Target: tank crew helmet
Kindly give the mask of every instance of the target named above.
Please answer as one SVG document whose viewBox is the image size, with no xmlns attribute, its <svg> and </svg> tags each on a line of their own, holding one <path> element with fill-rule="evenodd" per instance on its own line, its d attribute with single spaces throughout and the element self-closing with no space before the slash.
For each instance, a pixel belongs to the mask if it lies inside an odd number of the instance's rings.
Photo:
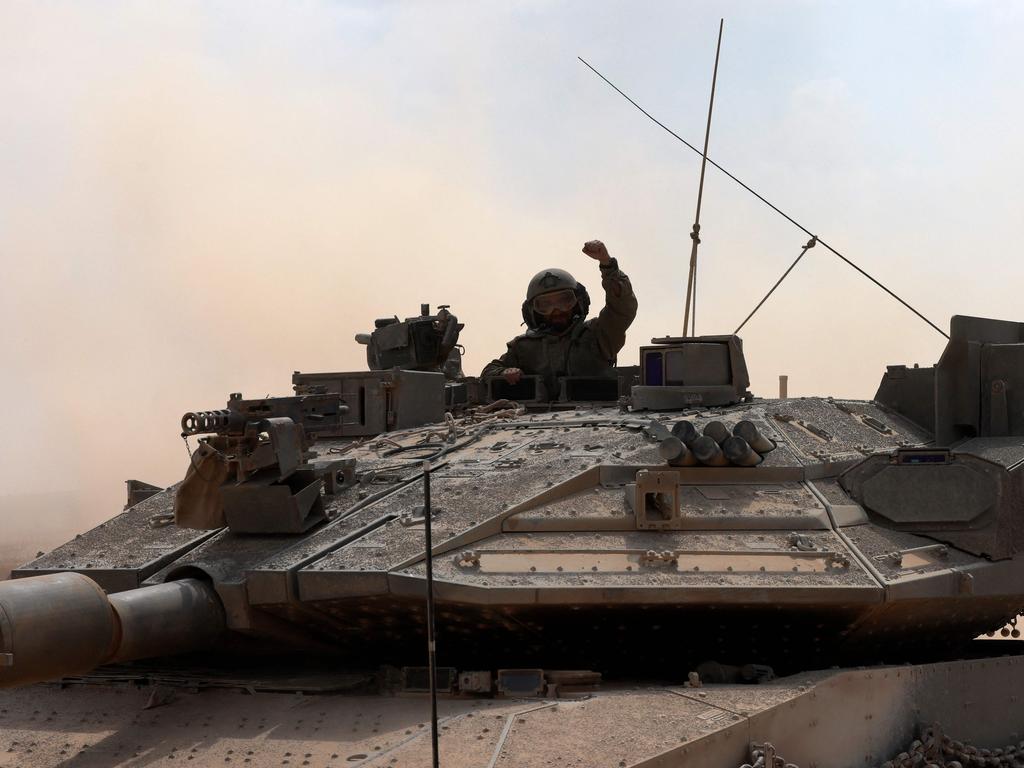
<svg viewBox="0 0 1024 768">
<path fill-rule="evenodd" d="M 553 268 L 541 271 L 532 278 L 528 286 L 526 299 L 522 305 L 522 313 L 525 324 L 532 330 L 540 329 L 548 325 L 548 317 L 556 310 L 568 312 L 571 318 L 570 323 L 578 318 L 585 317 L 589 311 L 590 299 L 585 287 L 577 281 L 571 274 L 564 270 Z"/>
</svg>

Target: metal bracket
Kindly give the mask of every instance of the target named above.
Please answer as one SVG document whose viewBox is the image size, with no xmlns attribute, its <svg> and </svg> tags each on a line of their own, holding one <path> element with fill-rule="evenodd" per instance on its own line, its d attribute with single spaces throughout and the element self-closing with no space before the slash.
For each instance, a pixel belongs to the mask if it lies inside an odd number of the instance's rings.
<svg viewBox="0 0 1024 768">
<path fill-rule="evenodd" d="M 678 553 L 670 550 L 659 552 L 653 550 L 649 550 L 641 555 L 639 561 L 641 566 L 652 567 L 676 566 L 678 562 Z"/>
<path fill-rule="evenodd" d="M 543 669 L 498 669 L 496 687 L 499 694 L 512 697 L 533 697 L 542 695 L 545 688 L 545 675 Z"/>
<path fill-rule="evenodd" d="M 895 551 L 876 556 L 876 561 L 888 561 L 893 567 L 902 568 L 917 568 L 931 564 L 937 558 L 946 558 L 949 554 L 948 546 L 943 544 L 934 544 L 918 547 Z M 905 566 L 903 560 L 909 556 L 912 562 Z"/>
<path fill-rule="evenodd" d="M 677 472 L 671 471 L 641 470 L 636 473 L 634 505 L 637 529 L 670 529 L 676 527 L 682 516 L 679 499 L 679 476 Z"/>
<path fill-rule="evenodd" d="M 257 427 L 258 431 L 264 431 L 269 435 L 272 447 L 277 460 L 279 472 L 278 481 L 284 480 L 296 470 L 302 460 L 302 452 L 303 435 L 302 428 L 289 417 L 274 417 L 259 421 Z"/>
<path fill-rule="evenodd" d="M 355 472 L 357 461 L 351 458 L 338 459 L 315 463 L 312 467 L 318 476 L 322 477 L 324 484 L 324 492 L 328 495 L 337 494 L 340 490 L 349 488 L 356 484 Z"/>
<path fill-rule="evenodd" d="M 480 568 L 480 558 L 479 554 L 471 550 L 465 550 L 455 557 L 455 563 L 457 567 L 464 568 Z"/>
</svg>

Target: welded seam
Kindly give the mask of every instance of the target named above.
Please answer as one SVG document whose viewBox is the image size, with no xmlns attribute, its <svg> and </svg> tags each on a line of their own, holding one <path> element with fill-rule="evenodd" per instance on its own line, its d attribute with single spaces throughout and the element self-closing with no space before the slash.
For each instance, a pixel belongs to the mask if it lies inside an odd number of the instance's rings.
<svg viewBox="0 0 1024 768">
<path fill-rule="evenodd" d="M 812 481 L 804 481 L 808 488 L 825 508 L 834 531 L 850 552 L 874 580 L 883 591 L 883 603 L 887 598 L 888 592 L 884 578 L 867 556 L 857 547 L 836 522 L 832 512 L 831 504 L 827 501 L 822 493 L 814 485 Z"/>
<path fill-rule="evenodd" d="M 494 768 L 501 755 L 516 719 L 526 714 L 555 706 L 559 702 L 550 702 L 523 710 L 512 714 L 507 719 L 489 763 L 487 764 L 487 768 Z"/>
<path fill-rule="evenodd" d="M 684 692 L 670 688 L 665 688 L 660 690 L 662 690 L 673 695 L 693 701 L 711 708 L 716 709 L 739 718 L 749 719 L 749 715 L 736 711 L 727 708 L 722 706 Z"/>
</svg>

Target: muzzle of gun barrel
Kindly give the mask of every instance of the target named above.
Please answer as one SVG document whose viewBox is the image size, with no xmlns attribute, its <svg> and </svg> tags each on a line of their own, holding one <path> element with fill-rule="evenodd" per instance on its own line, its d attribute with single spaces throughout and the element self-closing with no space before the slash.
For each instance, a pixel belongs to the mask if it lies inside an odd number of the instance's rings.
<svg viewBox="0 0 1024 768">
<path fill-rule="evenodd" d="M 220 432 L 229 428 L 231 421 L 232 412 L 226 408 L 220 410 L 189 412 L 185 413 L 181 419 L 182 435 L 188 436 Z"/>
<path fill-rule="evenodd" d="M 101 664 L 181 653 L 211 646 L 226 628 L 225 610 L 212 585 L 196 579 L 184 579 L 107 595 L 95 581 L 76 572 L 62 572 L 0 582 L 0 688 L 19 686 L 86 672 Z"/>
</svg>

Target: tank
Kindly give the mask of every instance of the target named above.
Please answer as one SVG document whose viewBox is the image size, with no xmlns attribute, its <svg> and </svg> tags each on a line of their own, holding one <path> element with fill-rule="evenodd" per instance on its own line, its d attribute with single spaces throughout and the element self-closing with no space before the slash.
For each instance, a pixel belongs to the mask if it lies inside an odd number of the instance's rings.
<svg viewBox="0 0 1024 768">
<path fill-rule="evenodd" d="M 935 367 L 889 366 L 871 402 L 822 398 L 760 398 L 750 394 L 742 342 L 737 336 L 663 337 L 640 349 L 640 360 L 609 379 L 562 378 L 553 393 L 535 376 L 517 383 L 465 378 L 449 362 L 460 326 L 446 309 L 432 316 L 426 306 L 418 317 L 378 321 L 367 342 L 370 362 L 391 356 L 408 366 L 356 372 L 294 374 L 291 396 L 253 400 L 232 393 L 224 409 L 185 413 L 182 434 L 199 440 L 185 479 L 169 489 L 134 489 L 143 497 L 118 516 L 14 571 L 16 580 L 0 585 L 5 685 L 52 678 L 114 660 L 153 656 L 220 643 L 219 633 L 335 652 L 349 667 L 413 666 L 425 647 L 424 472 L 430 472 L 434 592 L 444 653 L 458 669 L 586 667 L 608 675 L 686 673 L 702 662 L 769 665 L 779 673 L 840 665 L 954 659 L 974 637 L 1012 620 L 1024 604 L 1023 489 L 1024 323 L 954 316 L 947 348 Z M 80 622 L 85 641 L 64 662 L 49 641 L 70 621 Z M 175 633 L 146 625 L 160 611 Z"/>
<path fill-rule="evenodd" d="M 741 339 L 735 335 L 658 338 L 640 349 L 639 360 L 606 379 L 523 377 L 517 384 L 462 376 L 455 316 L 424 306 L 413 318 L 385 318 L 356 340 L 367 345 L 370 371 L 293 373 L 291 395 L 256 400 L 231 393 L 224 408 L 184 413 L 181 436 L 196 441 L 184 479 L 168 489 L 131 481 L 125 512 L 17 569 L 0 589 L 0 686 L 9 687 L 79 676 L 97 667 L 141 669 L 185 652 L 209 667 L 243 658 L 265 667 L 316 658 L 333 670 L 401 670 L 391 683 L 406 692 L 425 689 L 428 529 L 441 689 L 449 695 L 516 697 L 591 689 L 594 684 L 655 679 L 683 687 L 673 692 L 708 706 L 709 683 L 767 683 L 779 675 L 812 675 L 767 695 L 760 685 L 729 696 L 749 727 L 759 711 L 771 733 L 785 732 L 773 712 L 781 689 L 796 699 L 879 683 L 809 671 L 841 666 L 914 663 L 914 686 L 941 685 L 943 662 L 977 687 L 980 677 L 954 660 L 979 655 L 974 638 L 1013 620 L 1024 603 L 1024 323 L 953 316 L 946 350 L 934 367 L 891 365 L 882 374 L 874 400 L 753 396 Z M 1011 658 L 985 690 L 1024 676 Z M 694 765 L 723 765 L 695 747 Z M 898 666 L 892 695 L 906 703 Z M 933 752 L 950 739 L 930 731 Z M 889 741 L 912 736 L 905 726 L 889 733 Z M 723 725 L 712 706 L 707 724 Z"/>
</svg>

